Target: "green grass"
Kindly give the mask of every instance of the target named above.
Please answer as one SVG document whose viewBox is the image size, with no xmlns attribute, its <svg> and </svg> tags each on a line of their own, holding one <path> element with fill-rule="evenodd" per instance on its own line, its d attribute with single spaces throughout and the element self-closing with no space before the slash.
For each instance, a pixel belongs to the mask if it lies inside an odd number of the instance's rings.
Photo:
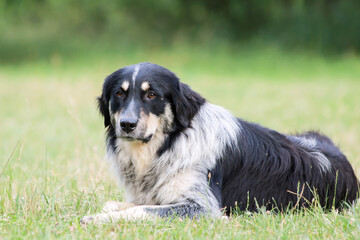
<svg viewBox="0 0 360 240">
<path fill-rule="evenodd" d="M 161 64 L 175 71 L 178 76 L 213 103 L 224 106 L 237 116 L 286 133 L 311 129 L 319 129 L 333 138 L 347 155 L 356 172 L 360 177 L 360 59 L 355 56 L 347 56 L 328 58 L 308 53 L 291 52 L 285 53 L 270 47 L 245 47 L 241 49 L 218 48 L 214 49 L 183 47 L 163 49 L 129 49 L 118 47 L 111 51 L 111 46 L 91 48 L 87 53 L 85 45 L 76 56 L 69 56 L 55 51 L 47 57 L 26 61 L 19 64 L 0 64 L 0 156 L 0 239 L 111 238 L 148 239 L 270 239 L 300 239 L 309 238 L 354 239 L 360 237 L 360 207 L 354 206 L 340 214 L 335 211 L 325 214 L 320 208 L 293 214 L 275 214 L 266 212 L 240 215 L 224 222 L 203 219 L 198 221 L 184 220 L 125 223 L 82 227 L 78 222 L 82 216 L 98 212 L 107 200 L 124 200 L 122 190 L 118 189 L 107 164 L 103 159 L 104 151 L 104 135 L 103 122 L 96 109 L 95 97 L 99 95 L 102 82 L 105 76 L 121 66 L 143 61 L 149 61 Z"/>
</svg>

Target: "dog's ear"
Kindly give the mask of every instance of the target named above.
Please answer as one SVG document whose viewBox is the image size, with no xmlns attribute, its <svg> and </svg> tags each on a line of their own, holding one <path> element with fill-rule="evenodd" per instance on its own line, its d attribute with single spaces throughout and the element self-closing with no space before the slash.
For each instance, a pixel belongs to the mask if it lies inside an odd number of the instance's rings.
<svg viewBox="0 0 360 240">
<path fill-rule="evenodd" d="M 107 127 L 111 124 L 109 108 L 110 92 L 112 91 L 110 91 L 114 81 L 112 77 L 112 74 L 105 79 L 102 90 L 102 94 L 97 99 L 98 104 L 98 108 L 101 114 L 103 115 L 104 119 L 104 123 L 105 127 Z"/>
<path fill-rule="evenodd" d="M 98 106 L 98 108 L 100 112 L 103 116 L 104 118 L 104 122 L 105 128 L 109 126 L 110 124 L 110 119 L 109 106 L 108 101 L 104 93 L 102 93 L 102 95 L 97 98 Z"/>
<path fill-rule="evenodd" d="M 187 85 L 180 82 L 177 88 L 177 92 L 173 95 L 173 99 L 176 117 L 175 118 L 178 122 L 183 128 L 189 127 L 190 123 L 192 119 L 199 110 L 202 104 L 203 105 L 205 101 L 206 100 L 194 91 Z"/>
</svg>

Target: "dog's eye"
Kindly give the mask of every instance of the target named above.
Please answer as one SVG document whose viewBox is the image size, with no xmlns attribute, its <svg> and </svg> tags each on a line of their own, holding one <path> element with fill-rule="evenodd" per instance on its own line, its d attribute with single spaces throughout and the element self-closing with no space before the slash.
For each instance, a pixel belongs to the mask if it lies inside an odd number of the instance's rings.
<svg viewBox="0 0 360 240">
<path fill-rule="evenodd" d="M 150 91 L 147 93 L 147 97 L 150 99 L 152 99 L 156 97 L 156 93 L 154 91 Z"/>
<path fill-rule="evenodd" d="M 116 96 L 120 97 L 124 96 L 124 92 L 121 90 L 120 90 L 116 92 Z"/>
</svg>

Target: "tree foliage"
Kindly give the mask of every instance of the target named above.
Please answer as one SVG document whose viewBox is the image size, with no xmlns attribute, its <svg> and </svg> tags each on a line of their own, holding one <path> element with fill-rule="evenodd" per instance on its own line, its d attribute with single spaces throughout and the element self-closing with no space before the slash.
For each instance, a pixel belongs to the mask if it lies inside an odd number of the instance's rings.
<svg viewBox="0 0 360 240">
<path fill-rule="evenodd" d="M 300 47 L 341 51 L 360 51 L 360 0 L 275 0 L 271 1 L 261 0 L 148 0 L 141 1 L 121 0 L 94 1 L 80 0 L 0 0 L 0 27 L 5 33 L 20 26 L 24 26 L 29 29 L 43 28 L 58 34 L 71 34 L 94 37 L 103 35 L 130 40 L 139 39 L 143 41 L 156 43 L 171 42 L 180 40 L 202 42 L 224 40 L 234 42 L 240 42 L 245 40 L 262 39 L 268 41 L 274 41 L 290 47 Z"/>
</svg>

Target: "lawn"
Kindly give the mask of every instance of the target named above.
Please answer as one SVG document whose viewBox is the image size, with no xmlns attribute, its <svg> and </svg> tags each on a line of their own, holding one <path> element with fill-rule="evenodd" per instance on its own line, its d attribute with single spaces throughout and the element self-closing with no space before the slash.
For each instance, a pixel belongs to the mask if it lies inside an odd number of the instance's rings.
<svg viewBox="0 0 360 240">
<path fill-rule="evenodd" d="M 177 239 L 270 239 L 298 239 L 311 238 L 354 239 L 360 237 L 360 206 L 354 206 L 341 213 L 334 211 L 325 214 L 320 208 L 292 214 L 277 214 L 261 211 L 255 214 L 243 214 L 222 222 L 208 219 L 147 222 L 124 222 L 99 226 L 80 226 L 79 221 L 82 216 L 98 212 L 107 200 L 124 200 L 122 190 L 118 188 L 107 163 L 103 158 L 105 149 L 103 122 L 96 108 L 95 96 L 99 96 L 103 79 L 114 70 L 123 66 L 144 61 L 149 61 L 160 64 L 174 71 L 185 82 L 213 103 L 227 108 L 236 115 L 246 120 L 253 121 L 285 133 L 297 132 L 312 129 L 320 130 L 334 139 L 344 152 L 360 177 L 360 58 L 353 55 L 323 57 L 315 54 L 294 51 L 286 53 L 275 48 L 250 46 L 234 50 L 226 48 L 207 49 L 184 46 L 179 48 L 134 50 L 117 48 L 113 51 L 108 48 L 80 52 L 77 56 L 64 56 L 56 51 L 48 57 L 0 65 L 0 153 L 1 157 L 0 166 L 0 239 L 37 239 L 78 238 Z"/>
</svg>

